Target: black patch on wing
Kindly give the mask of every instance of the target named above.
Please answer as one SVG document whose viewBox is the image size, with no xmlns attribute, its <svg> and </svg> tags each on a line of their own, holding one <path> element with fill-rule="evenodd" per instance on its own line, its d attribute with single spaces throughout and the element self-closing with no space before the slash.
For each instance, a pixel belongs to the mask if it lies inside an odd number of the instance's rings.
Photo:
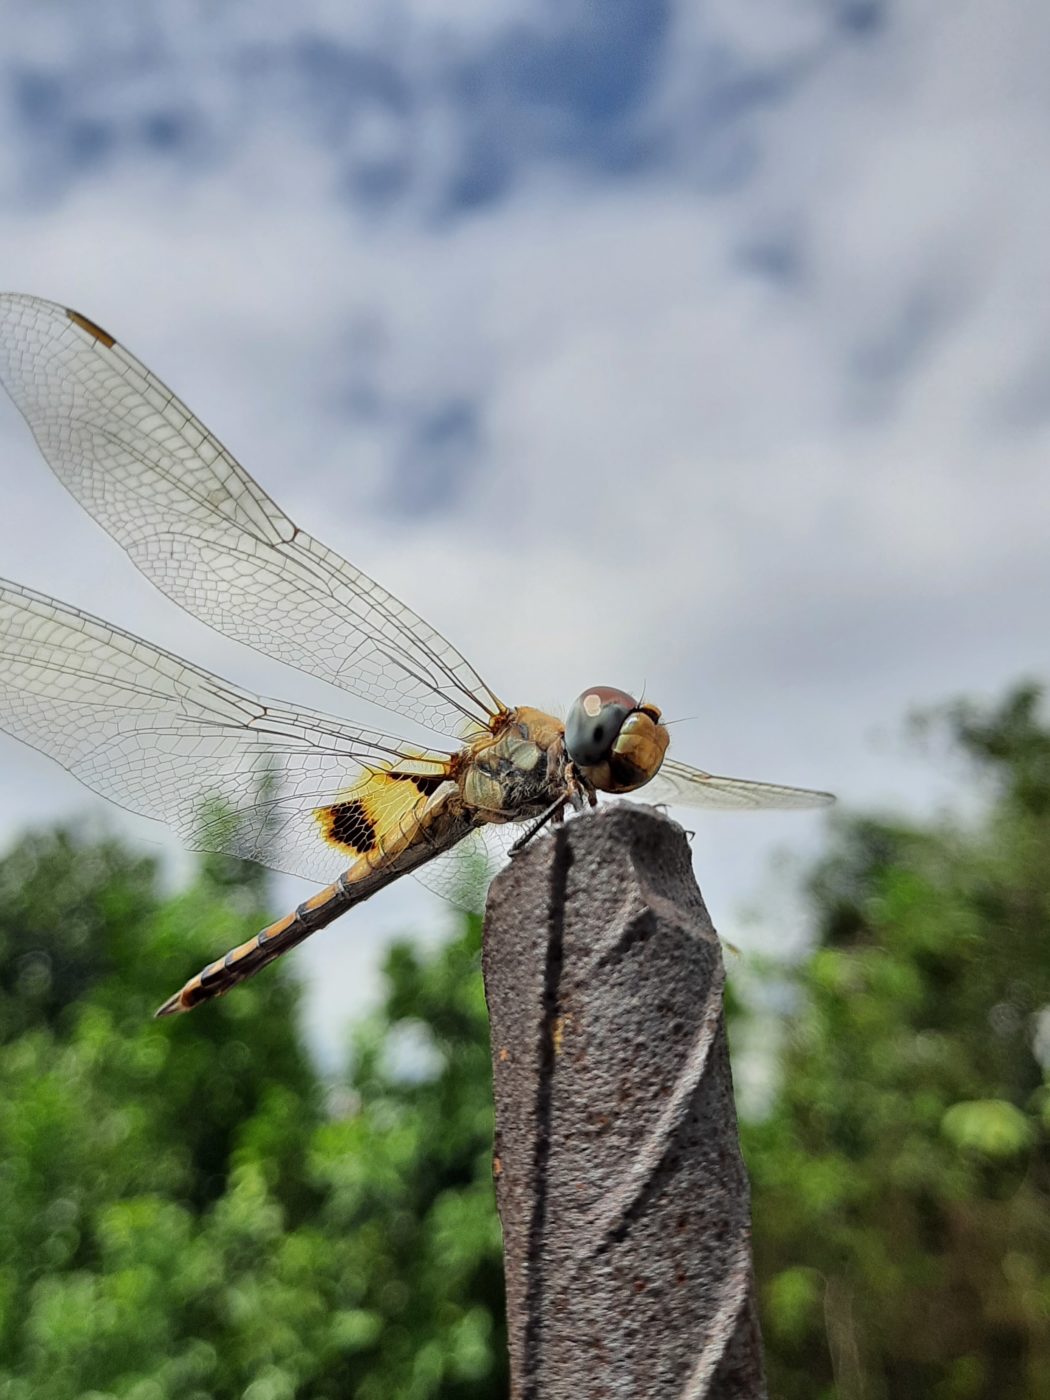
<svg viewBox="0 0 1050 1400">
<path fill-rule="evenodd" d="M 448 775 L 425 775 L 400 772 L 392 770 L 384 775 L 390 779 L 397 781 L 406 781 L 412 783 L 422 795 L 429 798 L 445 783 L 449 781 Z"/>
<path fill-rule="evenodd" d="M 365 804 L 360 799 L 351 799 L 332 806 L 324 810 L 324 819 L 327 837 L 329 841 L 357 855 L 367 854 L 376 848 L 376 828 L 366 809 Z"/>
</svg>

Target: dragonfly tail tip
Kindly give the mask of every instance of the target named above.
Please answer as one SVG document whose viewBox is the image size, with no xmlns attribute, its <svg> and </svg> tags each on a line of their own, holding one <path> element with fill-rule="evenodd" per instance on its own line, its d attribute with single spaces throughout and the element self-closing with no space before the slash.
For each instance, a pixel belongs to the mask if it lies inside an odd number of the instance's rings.
<svg viewBox="0 0 1050 1400">
<path fill-rule="evenodd" d="M 161 1005 L 154 1013 L 154 1018 L 158 1019 L 181 1013 L 188 1009 L 183 1003 L 181 990 Z"/>
</svg>

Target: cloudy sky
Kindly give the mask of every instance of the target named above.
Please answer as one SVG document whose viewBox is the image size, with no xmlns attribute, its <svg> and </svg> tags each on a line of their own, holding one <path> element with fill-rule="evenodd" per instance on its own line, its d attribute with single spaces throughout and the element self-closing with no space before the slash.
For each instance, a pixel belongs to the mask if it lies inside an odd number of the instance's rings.
<svg viewBox="0 0 1050 1400">
<path fill-rule="evenodd" d="M 949 780 L 893 740 L 905 711 L 963 692 L 991 697 L 1021 675 L 1046 675 L 1050 421 L 1050 12 L 1040 0 L 895 3 L 891 0 L 557 0 L 438 0 L 171 1 L 147 14 L 134 0 L 97 0 L 88 7 L 17 0 L 6 7 L 0 66 L 0 283 L 74 305 L 114 332 L 193 407 L 295 519 L 428 615 L 506 698 L 560 708 L 594 682 L 642 688 L 675 719 L 675 752 L 712 770 L 835 789 L 845 804 L 925 810 L 951 792 Z M 14 409 L 0 402 L 1 574 L 91 609 L 256 689 L 376 720 L 361 706 L 209 632 L 156 594 L 46 471 Z M 697 873 L 719 928 L 743 947 L 795 941 L 798 916 L 779 913 L 770 855 L 820 849 L 823 815 L 694 816 Z M 444 928 L 439 901 L 405 880 L 294 955 L 310 987 L 310 1033 L 327 1058 L 337 1053 L 348 1014 L 373 995 L 380 947 L 397 930 Z M 44 758 L 0 736 L 0 838 L 61 814 L 98 828 L 104 809 Z M 161 839 L 154 825 L 111 812 L 106 819 L 145 843 Z M 282 879 L 275 894 L 294 902 L 306 887 Z"/>
</svg>

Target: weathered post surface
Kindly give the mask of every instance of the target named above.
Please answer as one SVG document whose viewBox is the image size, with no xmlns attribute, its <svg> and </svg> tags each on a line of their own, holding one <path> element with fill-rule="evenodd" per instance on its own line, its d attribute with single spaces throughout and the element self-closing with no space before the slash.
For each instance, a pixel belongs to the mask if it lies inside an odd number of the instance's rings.
<svg viewBox="0 0 1050 1400">
<path fill-rule="evenodd" d="M 695 880 L 684 830 L 650 807 L 622 804 L 585 814 L 527 848 L 493 883 L 485 922 L 484 970 L 491 1025 L 496 1107 L 495 1174 L 504 1237 L 513 1400 L 589 1400 L 593 1397 L 753 1400 L 766 1395 L 752 1277 L 748 1181 L 739 1150 L 722 1003 L 724 972 L 719 944 Z"/>
</svg>

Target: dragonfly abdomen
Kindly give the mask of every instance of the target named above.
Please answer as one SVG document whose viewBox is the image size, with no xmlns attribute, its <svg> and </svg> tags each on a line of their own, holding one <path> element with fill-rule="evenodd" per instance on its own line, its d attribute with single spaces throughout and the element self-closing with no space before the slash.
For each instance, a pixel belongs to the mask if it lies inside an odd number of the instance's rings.
<svg viewBox="0 0 1050 1400">
<path fill-rule="evenodd" d="M 413 825 L 390 848 L 361 855 L 336 881 L 254 936 L 204 968 L 156 1011 L 157 1018 L 181 1013 L 222 995 L 397 878 L 436 857 L 467 835 L 477 823 L 475 816 L 466 810 L 457 791 L 451 788 L 447 798 L 425 808 Z"/>
<path fill-rule="evenodd" d="M 221 958 L 209 964 L 157 1010 L 156 1017 L 162 1017 L 187 1011 L 204 1002 L 222 995 L 332 921 L 363 896 L 352 897 L 347 881 L 348 871 L 336 881 L 299 906 L 291 913 L 269 925 L 246 942 L 230 950 Z"/>
</svg>

